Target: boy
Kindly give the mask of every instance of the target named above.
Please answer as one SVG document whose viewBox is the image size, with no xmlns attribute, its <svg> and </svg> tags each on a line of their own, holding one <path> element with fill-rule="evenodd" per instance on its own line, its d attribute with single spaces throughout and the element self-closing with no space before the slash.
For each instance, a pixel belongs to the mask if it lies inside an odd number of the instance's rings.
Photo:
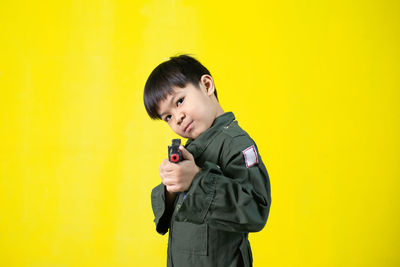
<svg viewBox="0 0 400 267">
<path fill-rule="evenodd" d="M 157 233 L 164 234 L 169 230 L 167 266 L 184 267 L 206 266 L 204 267 L 252 266 L 252 255 L 247 233 L 259 231 L 265 226 L 268 216 L 271 203 L 269 176 L 254 142 L 245 131 L 241 129 L 232 112 L 224 112 L 218 101 L 216 90 L 211 74 L 199 61 L 187 55 L 180 55 L 160 64 L 151 73 L 145 85 L 144 94 L 145 107 L 151 119 L 161 119 L 167 122 L 175 133 L 188 140 L 184 147 L 180 146 L 184 161 L 175 164 L 165 159 L 160 165 L 159 170 L 162 183 L 153 189 L 151 197 Z"/>
</svg>

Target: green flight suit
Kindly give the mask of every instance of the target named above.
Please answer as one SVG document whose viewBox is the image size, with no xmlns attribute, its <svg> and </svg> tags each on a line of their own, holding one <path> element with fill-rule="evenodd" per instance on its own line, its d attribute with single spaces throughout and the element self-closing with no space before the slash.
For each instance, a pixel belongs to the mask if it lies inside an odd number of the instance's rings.
<svg viewBox="0 0 400 267">
<path fill-rule="evenodd" d="M 167 213 L 165 202 L 165 187 L 162 183 L 153 189 L 151 197 L 157 232 L 163 235 L 169 230 L 167 266 L 174 267 L 191 267 L 202 266 L 207 267 L 252 266 L 252 254 L 247 233 L 260 231 L 266 224 L 271 204 L 270 183 L 267 171 L 258 153 L 257 147 L 254 142 L 246 132 L 240 128 L 232 112 L 226 112 L 215 119 L 211 127 L 194 140 L 189 139 L 184 147 L 193 155 L 196 163 L 202 170 L 195 176 L 188 192 L 179 194 L 174 204 L 174 211 Z"/>
</svg>

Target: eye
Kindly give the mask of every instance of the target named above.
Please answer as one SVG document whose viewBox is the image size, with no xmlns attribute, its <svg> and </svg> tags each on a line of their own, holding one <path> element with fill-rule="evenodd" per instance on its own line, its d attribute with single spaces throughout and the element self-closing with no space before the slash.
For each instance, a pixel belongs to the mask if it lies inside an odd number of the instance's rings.
<svg viewBox="0 0 400 267">
<path fill-rule="evenodd" d="M 163 119 L 167 122 L 169 122 L 170 118 L 171 120 L 171 115 L 168 115 Z"/>
<path fill-rule="evenodd" d="M 184 97 L 183 97 L 179 99 L 176 104 L 178 105 L 176 106 L 179 106 L 183 103 L 184 99 Z"/>
</svg>

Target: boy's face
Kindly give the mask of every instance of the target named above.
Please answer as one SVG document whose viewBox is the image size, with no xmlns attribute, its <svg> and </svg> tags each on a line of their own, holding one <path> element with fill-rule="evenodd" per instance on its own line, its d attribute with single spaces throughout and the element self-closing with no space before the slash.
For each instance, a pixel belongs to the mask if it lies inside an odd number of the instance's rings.
<svg viewBox="0 0 400 267">
<path fill-rule="evenodd" d="M 158 103 L 158 112 L 160 115 L 162 120 L 166 121 L 175 133 L 184 138 L 196 139 L 203 132 L 210 128 L 216 117 L 223 113 L 214 95 L 214 87 L 211 76 L 203 75 L 199 84 L 200 88 L 196 88 L 192 83 L 187 84 L 184 88 L 177 87 L 173 88 L 172 94 L 168 95 L 167 98 Z"/>
</svg>

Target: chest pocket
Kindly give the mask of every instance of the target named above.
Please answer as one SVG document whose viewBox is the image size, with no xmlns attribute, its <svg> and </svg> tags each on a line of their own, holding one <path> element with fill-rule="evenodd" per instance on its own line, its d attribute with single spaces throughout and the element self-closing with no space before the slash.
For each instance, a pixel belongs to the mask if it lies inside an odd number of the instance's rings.
<svg viewBox="0 0 400 267">
<path fill-rule="evenodd" d="M 208 240 L 208 224 L 195 224 L 187 222 L 181 222 L 175 221 L 174 223 L 172 243 L 172 249 L 178 253 L 181 253 L 207 256 Z"/>
</svg>

